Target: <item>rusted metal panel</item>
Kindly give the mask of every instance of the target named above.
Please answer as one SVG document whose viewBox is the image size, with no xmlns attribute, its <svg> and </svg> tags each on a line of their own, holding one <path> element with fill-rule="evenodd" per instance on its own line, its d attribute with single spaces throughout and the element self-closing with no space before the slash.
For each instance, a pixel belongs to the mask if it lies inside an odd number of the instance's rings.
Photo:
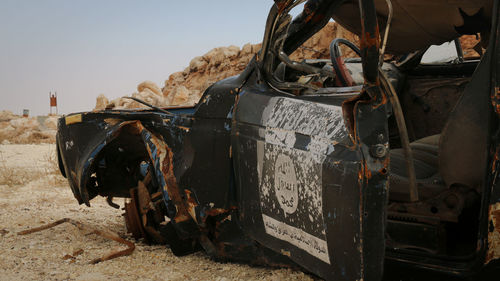
<svg viewBox="0 0 500 281">
<path fill-rule="evenodd" d="M 490 205 L 489 209 L 488 218 L 488 249 L 485 261 L 485 265 L 496 259 L 500 259 L 500 202 L 497 203 Z"/>
<path fill-rule="evenodd" d="M 498 183 L 500 167 L 500 145 L 498 141 L 498 136 L 495 136 L 490 147 L 490 165 L 491 169 L 488 174 L 488 183 L 491 184 L 491 189 L 487 219 L 487 248 L 485 260 L 485 264 L 491 263 L 494 260 L 500 259 L 500 187 Z M 492 56 L 492 69 L 490 77 L 490 100 L 493 111 L 497 117 L 494 123 L 497 127 L 500 114 L 500 57 L 499 53 L 500 47 L 500 20 L 499 22 L 500 5 L 499 1 L 495 1 L 493 9 L 493 16 L 492 33 L 495 35 L 490 38 L 489 49 L 494 49 Z M 498 128 L 493 129 L 498 132 Z"/>
<path fill-rule="evenodd" d="M 239 201 L 240 216 L 245 230 L 253 238 L 278 252 L 284 252 L 307 269 L 327 279 L 360 279 L 378 275 L 377 270 L 382 265 L 373 263 L 373 259 L 380 263 L 383 259 L 383 212 L 386 195 L 386 172 L 380 177 L 377 173 L 388 165 L 383 156 L 380 160 L 381 166 L 370 164 L 362 159 L 370 157 L 361 153 L 358 142 L 354 144 L 346 127 L 342 107 L 345 97 L 332 97 L 320 104 L 300 98 L 261 96 L 255 93 L 266 91 L 261 88 L 244 88 L 241 93 L 233 127 L 233 153 L 239 185 L 238 190 L 244 200 Z M 383 121 L 380 131 L 370 129 L 375 142 L 387 142 Z M 365 205 L 364 196 L 372 188 L 376 191 L 371 198 L 382 203 Z M 377 236 L 376 248 L 364 239 L 365 235 Z M 384 107 L 377 109 L 382 119 L 386 118 Z M 365 256 L 368 250 L 377 252 L 380 256 Z M 370 229 L 369 234 L 363 232 L 363 228 Z M 363 265 L 363 258 L 370 261 Z M 363 132 L 363 138 L 370 137 Z M 366 122 L 366 127 L 374 124 Z"/>
<path fill-rule="evenodd" d="M 287 14 L 297 1 L 280 0 L 270 9 L 263 48 L 242 74 L 218 82 L 206 90 L 198 105 L 193 108 L 170 108 L 132 111 L 116 110 L 73 114 L 59 120 L 57 143 L 61 169 L 79 203 L 90 205 L 90 200 L 99 195 L 107 197 L 109 205 L 114 206 L 113 197 L 127 197 L 125 219 L 134 237 L 144 237 L 150 242 L 168 243 L 175 255 L 185 255 L 202 249 L 214 259 L 272 266 L 298 267 L 323 278 L 337 280 L 377 280 L 381 278 L 385 259 L 455 274 L 468 272 L 484 261 L 489 262 L 500 257 L 499 241 L 500 191 L 496 185 L 499 158 L 494 149 L 491 155 L 491 171 L 481 194 L 459 187 L 453 187 L 427 201 L 389 203 L 390 152 L 388 123 L 395 101 L 387 98 L 389 79 L 379 73 L 380 43 L 376 10 L 372 0 L 358 0 L 363 30 L 361 44 L 364 84 L 348 88 L 329 88 L 319 82 L 302 91 L 301 83 L 274 80 L 280 61 L 301 77 L 309 73 L 335 78 L 333 72 L 315 66 L 310 62 L 290 62 L 287 56 L 324 25 L 343 1 L 310 0 L 305 3 L 303 13 L 291 20 Z M 474 201 L 473 207 L 478 209 L 480 196 L 492 206 L 482 205 L 483 211 L 470 210 L 475 224 L 479 213 L 481 220 L 478 225 L 464 224 L 476 232 L 467 238 L 468 256 L 446 256 L 457 230 L 466 201 Z M 493 108 L 498 111 L 499 92 L 494 80 L 495 92 L 490 95 Z M 481 80 L 476 80 L 473 90 L 484 93 Z M 485 56 L 483 65 L 490 66 L 489 56 Z M 441 237 L 448 230 L 451 242 Z M 391 239 L 393 233 L 403 239 Z M 332 66 L 322 61 L 325 69 Z M 484 78 L 492 73 L 485 71 Z"/>
<path fill-rule="evenodd" d="M 378 67 L 379 69 L 380 46 L 380 35 L 374 1 L 372 0 L 359 0 L 361 20 L 361 25 L 362 29 L 360 39 L 360 48 L 362 55 L 363 73 L 365 80 L 365 85 L 371 86 L 375 85 L 379 85 L 379 74 Z"/>
</svg>

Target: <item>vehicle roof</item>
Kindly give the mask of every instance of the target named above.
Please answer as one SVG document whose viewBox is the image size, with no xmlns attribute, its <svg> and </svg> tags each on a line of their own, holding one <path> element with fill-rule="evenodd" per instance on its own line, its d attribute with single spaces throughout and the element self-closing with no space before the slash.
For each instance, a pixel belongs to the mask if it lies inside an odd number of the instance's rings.
<svg viewBox="0 0 500 281">
<path fill-rule="evenodd" d="M 488 32 L 491 24 L 493 0 L 391 0 L 394 12 L 386 52 L 394 54 L 404 54 L 423 49 L 431 45 L 438 45 L 452 40 L 462 35 Z M 358 0 L 308 0 L 305 5 L 303 13 L 294 19 L 294 26 L 299 27 L 306 27 L 308 22 L 312 22 L 316 19 L 332 18 L 345 28 L 354 33 L 360 35 L 361 31 L 361 25 Z M 386 0 L 374 0 L 380 25 L 380 31 L 384 30 L 388 12 Z M 298 1 L 288 0 L 274 0 L 279 10 L 285 10 Z M 290 40 L 286 41 L 294 41 L 285 43 L 285 51 L 290 50 L 301 44 L 301 40 Z M 300 35 L 299 28 L 289 30 L 289 37 L 293 37 L 295 32 Z M 322 20 L 322 25 L 327 24 Z"/>
</svg>

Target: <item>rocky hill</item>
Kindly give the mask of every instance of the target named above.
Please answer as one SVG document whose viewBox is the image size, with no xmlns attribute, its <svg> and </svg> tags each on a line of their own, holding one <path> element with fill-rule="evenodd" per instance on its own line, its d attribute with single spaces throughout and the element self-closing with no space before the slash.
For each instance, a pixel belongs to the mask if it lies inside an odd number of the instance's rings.
<svg viewBox="0 0 500 281">
<path fill-rule="evenodd" d="M 165 82 L 163 88 L 150 81 L 145 81 L 138 85 L 137 90 L 132 96 L 138 98 L 156 106 L 191 106 L 197 103 L 206 88 L 217 81 L 240 73 L 260 48 L 260 44 L 252 44 L 248 43 L 241 48 L 236 46 L 222 47 L 215 48 L 203 55 L 193 58 L 187 67 L 182 71 L 171 74 Z M 295 60 L 300 60 L 304 58 L 329 58 L 329 45 L 332 38 L 345 38 L 359 45 L 359 40 L 357 36 L 344 29 L 335 23 L 331 22 L 308 40 L 303 46 L 295 51 L 290 57 Z M 95 110 L 101 110 L 105 108 L 123 109 L 128 108 L 140 108 L 146 106 L 129 99 L 120 98 L 110 101 L 102 94 L 97 97 Z M 479 41 L 473 36 L 465 36 L 461 38 L 464 48 L 465 57 L 479 56 L 473 48 Z M 347 48 L 343 50 L 345 57 L 354 57 L 354 52 Z"/>
<path fill-rule="evenodd" d="M 260 48 L 262 44 L 252 44 L 248 43 L 241 48 L 234 46 L 214 48 L 205 54 L 194 58 L 190 61 L 189 66 L 182 71 L 171 74 L 166 81 L 162 89 L 154 83 L 150 81 L 146 81 L 138 85 L 137 90 L 132 96 L 143 100 L 157 106 L 177 105 L 182 106 L 189 106 L 197 103 L 206 88 L 217 81 L 240 73 Z M 333 36 L 346 38 L 357 43 L 359 42 L 356 36 L 333 23 L 329 23 L 328 25 L 310 39 L 292 55 L 292 59 L 299 60 L 305 58 L 329 58 L 329 51 L 328 47 Z M 125 108 L 140 108 L 145 106 L 129 99 L 120 98 L 109 101 L 104 95 L 100 95 L 97 99 L 95 110 L 100 110 L 106 108 L 122 109 Z M 346 51 L 346 56 L 351 56 L 353 51 Z"/>
</svg>

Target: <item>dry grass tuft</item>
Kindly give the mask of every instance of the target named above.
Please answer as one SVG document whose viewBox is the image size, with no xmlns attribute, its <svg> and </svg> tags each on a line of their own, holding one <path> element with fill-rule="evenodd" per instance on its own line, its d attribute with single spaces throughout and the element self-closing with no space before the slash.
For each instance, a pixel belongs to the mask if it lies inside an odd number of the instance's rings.
<svg viewBox="0 0 500 281">
<path fill-rule="evenodd" d="M 0 169 L 0 185 L 6 185 L 11 187 L 18 185 L 23 185 L 30 182 L 43 176 L 43 173 L 40 171 L 27 171 L 22 169 L 10 167 L 7 166 L 0 152 L 0 162 L 1 160 Z"/>
<path fill-rule="evenodd" d="M 7 168 L 3 162 L 0 166 L 0 185 L 14 186 L 17 185 L 24 184 L 25 178 L 24 176 L 20 176 L 15 169 L 8 167 Z"/>
<path fill-rule="evenodd" d="M 6 185 L 10 187 L 20 185 L 24 185 L 32 181 L 37 180 L 43 177 L 48 177 L 51 182 L 56 186 L 65 185 L 67 182 L 65 178 L 61 175 L 58 166 L 58 162 L 57 155 L 55 151 L 51 151 L 44 156 L 44 161 L 46 164 L 39 168 L 33 169 L 26 169 L 15 167 L 9 167 L 1 152 L 0 153 L 0 185 Z"/>
<path fill-rule="evenodd" d="M 60 170 L 59 169 L 57 155 L 56 151 L 52 150 L 49 151 L 49 152 L 45 154 L 44 159 L 47 164 L 46 171 L 47 174 L 60 174 Z"/>
<path fill-rule="evenodd" d="M 36 143 L 55 143 L 55 133 L 51 132 L 38 131 L 34 131 L 30 134 L 29 135 L 24 142 L 29 144 Z"/>
<path fill-rule="evenodd" d="M 51 179 L 53 179 L 53 184 L 57 186 L 66 184 L 67 182 L 66 178 L 64 178 L 61 174 L 59 167 L 58 159 L 57 157 L 57 153 L 55 150 L 51 150 L 45 155 L 44 159 L 47 164 L 46 169 L 45 167 L 46 175 L 52 175 Z"/>
</svg>

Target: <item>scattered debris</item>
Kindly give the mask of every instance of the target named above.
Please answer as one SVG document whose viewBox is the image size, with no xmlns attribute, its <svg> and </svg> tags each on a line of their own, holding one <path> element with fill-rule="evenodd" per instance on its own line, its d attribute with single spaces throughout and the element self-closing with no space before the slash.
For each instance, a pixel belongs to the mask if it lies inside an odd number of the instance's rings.
<svg viewBox="0 0 500 281">
<path fill-rule="evenodd" d="M 129 255 L 133 252 L 135 248 L 135 244 L 129 241 L 122 238 L 117 234 L 113 232 L 105 230 L 101 230 L 95 229 L 72 219 L 68 218 L 64 218 L 57 221 L 38 227 L 22 231 L 17 233 L 19 235 L 25 235 L 37 232 L 51 228 L 66 222 L 71 224 L 75 226 L 82 231 L 86 231 L 90 234 L 95 234 L 100 236 L 117 242 L 123 244 L 127 246 L 127 248 L 123 250 L 110 252 L 102 257 L 90 261 L 90 264 L 94 264 L 119 257 Z M 84 252 L 81 248 L 73 253 L 73 255 L 65 255 L 62 259 L 70 259 Z"/>
<path fill-rule="evenodd" d="M 83 249 L 79 249 L 75 251 L 74 251 L 72 255 L 67 254 L 63 256 L 62 260 L 69 260 L 67 259 L 75 260 L 76 258 L 76 256 L 81 255 L 84 251 Z"/>
</svg>

